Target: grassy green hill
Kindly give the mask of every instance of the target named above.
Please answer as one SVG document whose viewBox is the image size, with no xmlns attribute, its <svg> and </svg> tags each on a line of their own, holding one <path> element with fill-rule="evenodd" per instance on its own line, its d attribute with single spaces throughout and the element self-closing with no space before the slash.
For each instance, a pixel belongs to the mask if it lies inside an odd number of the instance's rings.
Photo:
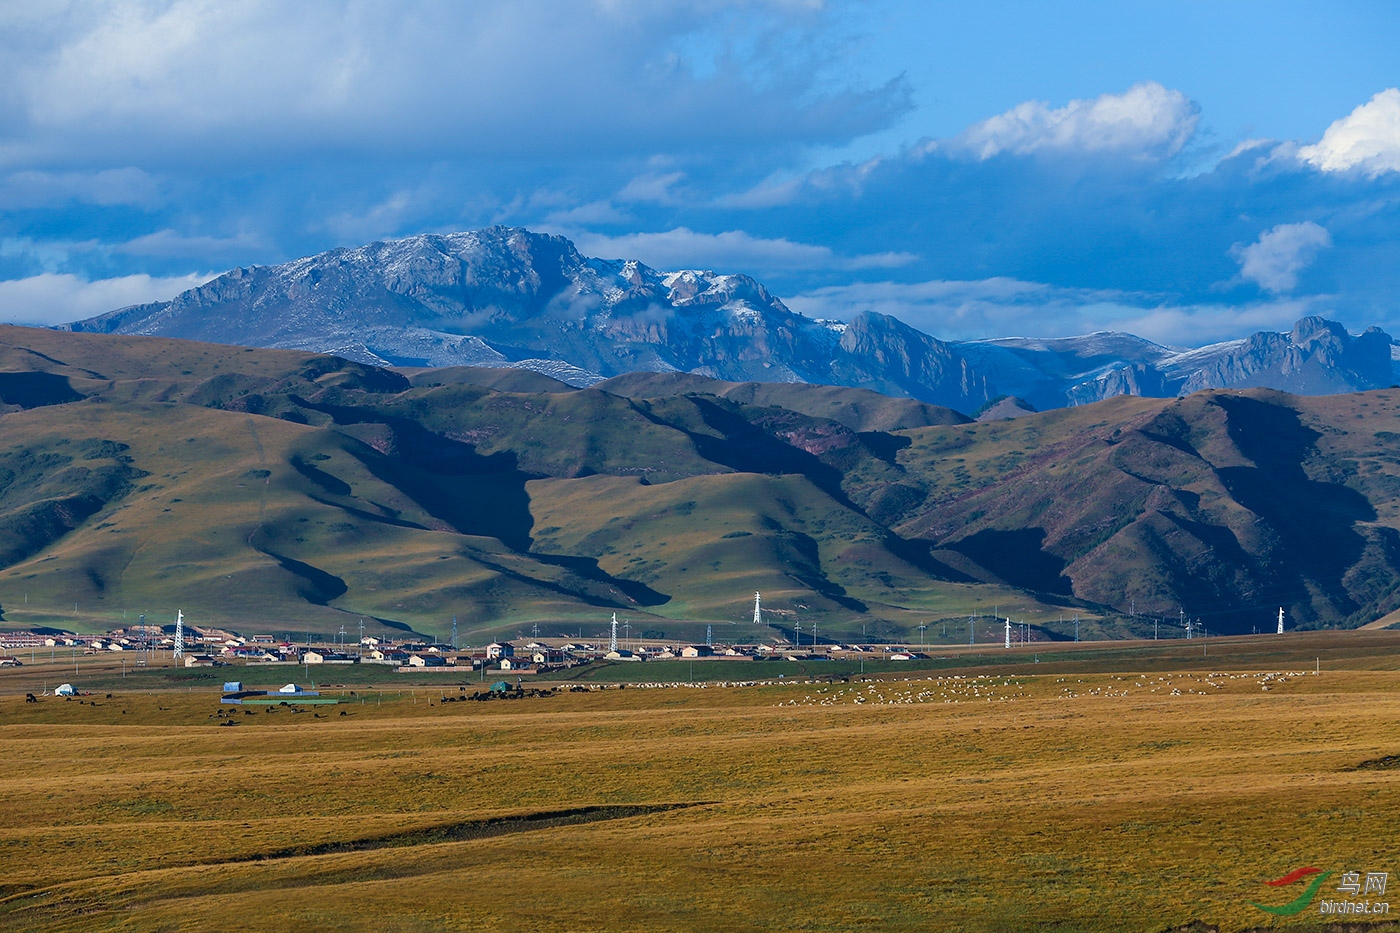
<svg viewBox="0 0 1400 933">
<path fill-rule="evenodd" d="M 816 624 L 824 636 L 916 638 L 919 623 L 958 619 L 930 630 L 929 641 L 965 639 L 967 616 L 1001 610 L 1036 624 L 1038 637 L 1065 636 L 1072 612 L 1094 619 L 1094 632 L 1151 631 L 1153 619 L 1189 614 L 1217 632 L 1266 627 L 1283 605 L 1293 626 L 1359 625 L 1400 606 L 1400 391 L 1306 399 L 1273 392 L 1203 393 L 1179 401 L 1131 399 L 977 424 L 932 406 L 831 387 L 724 383 L 687 376 L 629 377 L 578 391 L 538 375 L 482 371 L 394 372 L 307 353 L 0 327 L 0 601 L 7 625 L 105 628 L 141 613 L 164 622 L 180 607 L 193 622 L 258 632 L 401 629 L 444 637 L 455 615 L 464 634 L 513 634 L 538 621 L 542 632 L 595 634 L 614 610 L 640 628 L 698 640 L 709 623 L 733 640 L 767 639 Z M 762 591 L 774 627 L 754 632 L 748 621 L 753 591 Z"/>
<path fill-rule="evenodd" d="M 598 384 L 597 388 L 629 398 L 652 399 L 688 394 L 706 394 L 753 406 L 778 407 L 837 422 L 855 431 L 891 431 L 917 427 L 969 423 L 969 418 L 951 409 L 906 398 L 889 397 L 869 390 L 839 386 L 821 386 L 793 383 L 728 382 L 685 373 L 660 373 L 634 372 L 613 377 Z"/>
</svg>

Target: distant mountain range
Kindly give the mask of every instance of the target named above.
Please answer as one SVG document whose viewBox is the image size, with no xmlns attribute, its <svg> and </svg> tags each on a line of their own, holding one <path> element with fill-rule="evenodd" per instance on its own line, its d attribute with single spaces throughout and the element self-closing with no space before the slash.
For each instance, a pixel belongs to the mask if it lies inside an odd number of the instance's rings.
<svg viewBox="0 0 1400 933">
<path fill-rule="evenodd" d="M 639 262 L 585 258 L 568 239 L 503 226 L 463 233 L 417 236 L 327 252 L 281 265 L 235 269 L 169 301 L 127 307 L 67 326 L 74 331 L 165 336 L 229 344 L 322 352 L 373 365 L 510 367 L 534 370 L 578 388 L 631 372 L 679 372 L 735 382 L 810 383 L 862 388 L 973 413 L 1007 396 L 1041 410 L 1084 404 L 1120 395 L 1173 397 L 1208 388 L 1268 387 L 1303 394 L 1329 394 L 1385 387 L 1395 383 L 1391 337 L 1375 327 L 1353 337 L 1339 323 L 1305 317 L 1287 334 L 1262 332 L 1245 339 L 1188 350 L 1165 347 L 1128 334 L 1106 333 L 1059 339 L 1008 338 L 966 342 L 944 342 L 887 315 L 864 311 L 848 322 L 814 320 L 795 313 L 750 276 L 699 271 L 659 272 Z"/>
</svg>

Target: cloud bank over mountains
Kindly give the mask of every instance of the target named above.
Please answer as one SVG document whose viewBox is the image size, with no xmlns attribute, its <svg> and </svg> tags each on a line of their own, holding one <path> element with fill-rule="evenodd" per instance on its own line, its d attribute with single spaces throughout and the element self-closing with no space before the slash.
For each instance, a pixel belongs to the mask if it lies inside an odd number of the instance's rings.
<svg viewBox="0 0 1400 933">
<path fill-rule="evenodd" d="M 639 259 L 657 268 L 698 267 L 754 275 L 802 313 L 831 318 L 877 309 L 940 337 L 1057 336 L 1111 328 L 1182 346 L 1288 326 L 1307 313 L 1399 331 L 1400 90 L 1346 46 L 1313 69 L 1335 110 L 1295 138 L 1276 138 L 1218 116 L 1227 92 L 1207 61 L 1177 52 L 1208 33 L 1193 19 L 1189 33 L 1136 34 L 1134 54 L 1093 46 L 1121 39 L 1096 6 L 1063 8 L 1061 34 L 1016 6 L 969 10 L 885 0 L 859 5 L 798 0 L 715 0 L 381 4 L 343 0 L 215 5 L 189 0 L 86 0 L 48 9 L 12 6 L 0 12 L 0 320 L 52 324 L 94 314 L 93 301 L 166 298 L 224 268 L 273 263 L 378 238 L 512 224 L 569 235 L 588 254 Z M 1066 62 L 1104 51 L 1102 74 L 1062 81 L 1015 54 L 1038 43 L 1057 43 Z M 1239 68 L 1272 69 L 1281 35 L 1266 30 L 1231 46 Z M 918 35 L 941 37 L 936 61 L 908 54 Z M 1258 87 L 1281 91 L 1290 71 L 1259 73 Z M 977 57 L 994 34 L 1008 50 L 1000 61 Z M 981 112 L 954 125 L 938 114 Z M 959 59 L 952 48 L 963 33 L 970 51 Z M 1026 92 L 1042 83 L 1074 92 Z"/>
</svg>

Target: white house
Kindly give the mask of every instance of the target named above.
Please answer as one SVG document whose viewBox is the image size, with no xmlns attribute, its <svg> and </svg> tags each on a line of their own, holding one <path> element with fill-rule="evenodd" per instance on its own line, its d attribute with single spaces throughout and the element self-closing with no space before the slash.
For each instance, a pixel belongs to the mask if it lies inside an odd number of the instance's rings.
<svg viewBox="0 0 1400 933">
<path fill-rule="evenodd" d="M 508 642 L 503 643 L 493 643 L 487 646 L 486 653 L 488 659 L 496 659 L 513 657 L 515 653 L 514 646 Z"/>
</svg>

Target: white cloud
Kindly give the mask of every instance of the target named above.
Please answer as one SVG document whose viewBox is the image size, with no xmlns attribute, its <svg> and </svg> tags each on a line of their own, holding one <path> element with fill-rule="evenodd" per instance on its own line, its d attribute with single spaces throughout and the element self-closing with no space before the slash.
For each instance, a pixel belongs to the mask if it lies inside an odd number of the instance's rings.
<svg viewBox="0 0 1400 933">
<path fill-rule="evenodd" d="M 1262 330 L 1286 330 L 1300 317 L 1320 311 L 1314 299 L 1267 301 L 1243 306 L 1172 304 L 1156 295 L 1107 290 L 1068 288 L 1002 277 L 983 280 L 863 283 L 816 289 L 783 300 L 790 308 L 810 317 L 848 320 L 864 310 L 887 314 L 942 340 L 971 340 L 1010 336 L 1061 337 L 1104 331 L 1127 332 L 1171 346 L 1198 346 Z"/>
<path fill-rule="evenodd" d="M 1115 298 L 1116 294 L 1063 288 L 1003 277 L 981 280 L 938 280 L 910 283 L 884 281 L 817 288 L 783 300 L 792 309 L 810 317 L 847 320 L 866 310 L 889 315 L 941 339 L 977 339 L 994 336 L 1063 336 L 1097 329 L 1082 312 L 1088 307 L 1101 307 Z"/>
<path fill-rule="evenodd" d="M 1198 107 L 1179 91 L 1170 90 L 1153 81 L 1135 85 L 1122 94 L 1105 94 L 1090 100 L 1073 100 L 1059 109 L 1038 101 L 1030 101 L 973 125 L 946 145 L 985 160 L 1006 151 L 1021 156 L 1043 151 L 1110 152 L 1157 158 L 1173 155 L 1191 138 L 1198 121 Z"/>
<path fill-rule="evenodd" d="M 558 227 L 570 227 L 593 224 L 635 224 L 635 217 L 619 209 L 608 200 L 596 200 L 562 210 L 553 211 L 546 215 L 544 223 Z"/>
<path fill-rule="evenodd" d="M 252 252 L 265 248 L 265 244 L 255 235 L 243 233 L 225 237 L 181 234 L 171 229 L 165 229 L 144 235 L 113 247 L 115 252 L 131 255 L 173 258 L 204 258 L 214 256 L 245 256 Z"/>
<path fill-rule="evenodd" d="M 715 200 L 715 206 L 722 208 L 753 209 L 762 209 L 786 206 L 794 203 L 804 191 L 809 179 L 800 178 L 768 179 L 744 191 L 722 195 Z"/>
<path fill-rule="evenodd" d="M 1292 291 L 1296 286 L 1299 273 L 1311 263 L 1319 251 L 1332 245 L 1331 236 L 1325 228 L 1311 221 L 1278 225 L 1261 234 L 1256 242 L 1248 245 L 1236 244 L 1229 252 L 1240 264 L 1242 278 L 1254 282 L 1267 291 L 1278 293 Z"/>
<path fill-rule="evenodd" d="M 214 277 L 208 274 L 161 278 L 140 274 L 87 282 L 71 274 L 45 273 L 27 278 L 0 282 L 0 321 L 15 324 L 44 326 L 75 321 L 130 305 L 169 299 L 186 290 L 196 287 Z"/>
<path fill-rule="evenodd" d="M 669 271 L 700 268 L 750 275 L 760 279 L 769 273 L 811 269 L 847 269 L 893 268 L 908 264 L 918 258 L 909 253 L 889 252 L 846 257 L 838 255 L 828 247 L 794 242 L 783 238 L 773 239 L 755 237 L 743 231 L 729 231 L 717 234 L 698 233 L 683 226 L 664 232 L 631 234 L 614 237 L 584 231 L 541 228 L 570 237 L 582 254 L 599 257 L 637 259 L 656 269 Z"/>
<path fill-rule="evenodd" d="M 1332 123 L 1317 144 L 1300 148 L 1297 152 L 1298 158 L 1327 173 L 1358 169 L 1373 177 L 1386 172 L 1400 171 L 1400 89 L 1390 88 L 1374 95 L 1369 102 L 1358 107 L 1347 116 Z"/>
<path fill-rule="evenodd" d="M 844 141 L 887 125 L 910 107 L 910 89 L 902 78 L 874 87 L 853 86 L 841 78 L 840 63 L 813 53 L 836 14 L 816 6 L 773 0 L 675 0 L 645 3 L 476 0 L 470 3 L 406 0 L 394 4 L 336 0 L 210 2 L 204 0 L 51 4 L 42 14 L 0 14 L 0 163 L 33 163 L 46 158 L 232 162 L 347 154 L 537 158 L 632 151 Z"/>
<path fill-rule="evenodd" d="M 1137 310 L 1136 314 L 1117 319 L 1114 329 L 1138 335 L 1169 346 L 1195 347 L 1238 338 L 1260 331 L 1287 332 L 1301 317 L 1330 312 L 1312 298 L 1274 300 L 1238 306 L 1212 305 L 1167 306 Z"/>
<path fill-rule="evenodd" d="M 649 173 L 632 178 L 617 194 L 617 199 L 624 202 L 672 205 L 680 203 L 680 197 L 671 189 L 685 178 L 684 173 L 680 172 L 661 173 Z"/>
</svg>

